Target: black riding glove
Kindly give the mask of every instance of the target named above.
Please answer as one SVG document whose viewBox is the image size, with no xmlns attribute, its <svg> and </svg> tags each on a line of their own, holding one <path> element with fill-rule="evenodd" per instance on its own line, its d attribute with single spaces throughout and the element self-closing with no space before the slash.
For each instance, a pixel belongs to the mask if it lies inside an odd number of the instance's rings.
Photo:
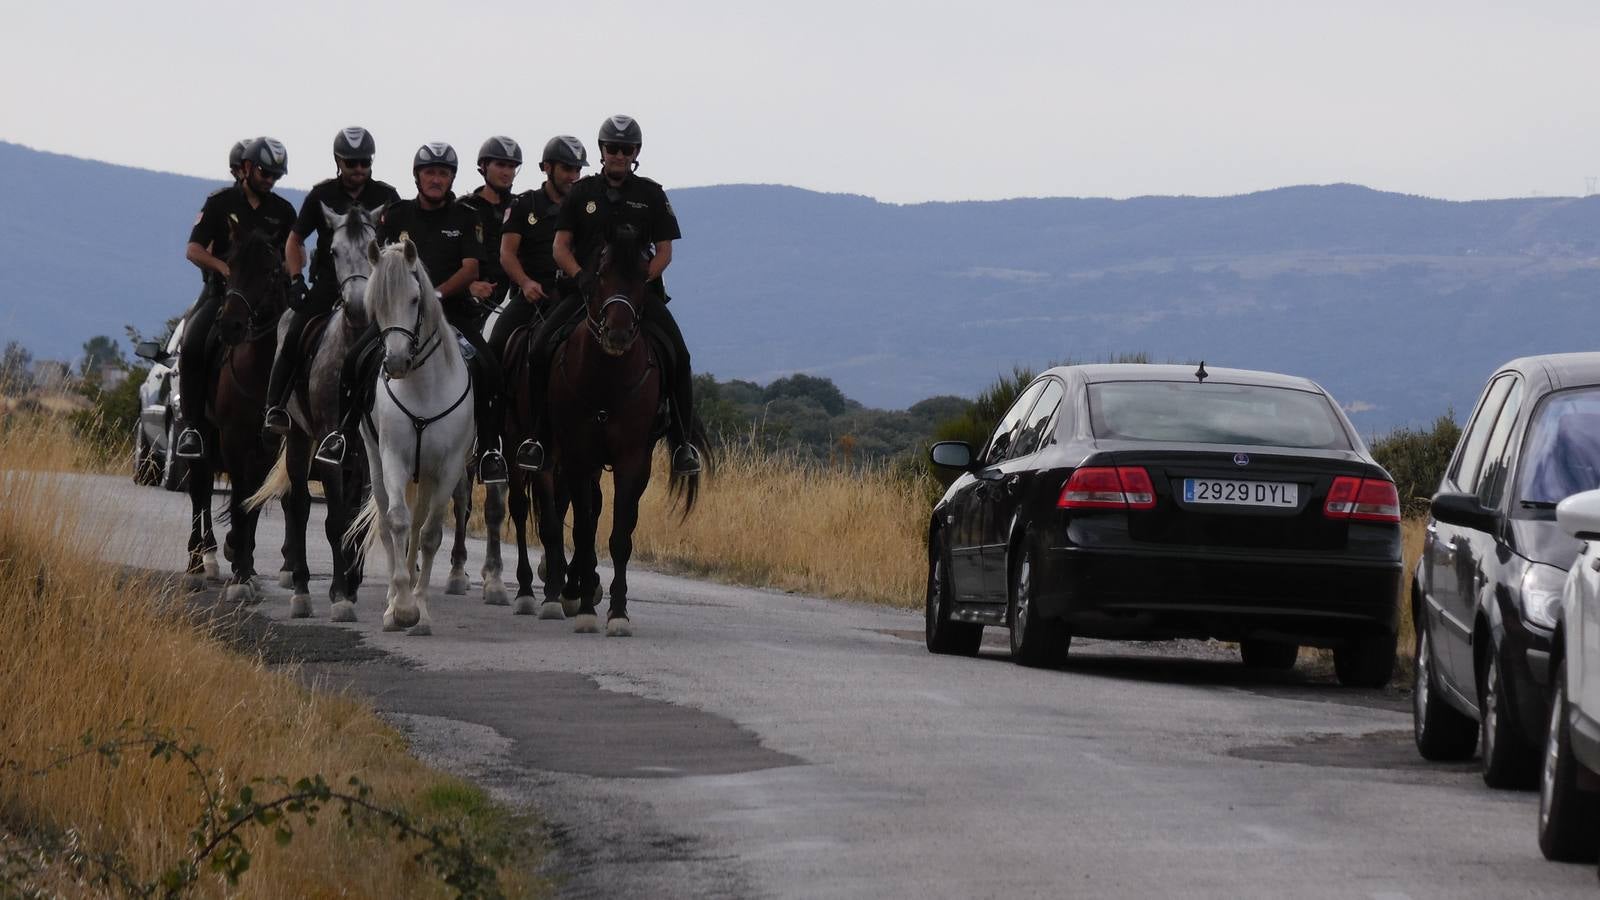
<svg viewBox="0 0 1600 900">
<path fill-rule="evenodd" d="M 290 308 L 299 311 L 305 303 L 309 292 L 303 275 L 295 274 L 291 280 L 287 301 Z"/>
<path fill-rule="evenodd" d="M 598 288 L 599 280 L 597 276 L 586 270 L 582 270 L 574 277 L 581 295 L 587 298 L 593 295 Z"/>
</svg>

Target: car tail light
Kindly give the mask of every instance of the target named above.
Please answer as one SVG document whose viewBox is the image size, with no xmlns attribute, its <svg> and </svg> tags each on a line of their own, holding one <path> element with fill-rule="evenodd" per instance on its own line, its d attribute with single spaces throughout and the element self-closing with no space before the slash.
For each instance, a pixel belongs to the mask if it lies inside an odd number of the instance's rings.
<svg viewBox="0 0 1600 900">
<path fill-rule="evenodd" d="M 1379 479 L 1365 479 L 1349 476 L 1341 476 L 1334 479 L 1329 491 L 1325 505 L 1325 515 L 1330 518 L 1399 523 L 1400 511 L 1397 489 L 1393 483 Z"/>
<path fill-rule="evenodd" d="M 1105 508 L 1124 509 L 1149 509 L 1156 506 L 1153 485 L 1147 471 L 1142 467 L 1127 467 L 1085 467 L 1077 469 L 1069 479 L 1058 499 L 1058 508 L 1073 509 Z"/>
</svg>

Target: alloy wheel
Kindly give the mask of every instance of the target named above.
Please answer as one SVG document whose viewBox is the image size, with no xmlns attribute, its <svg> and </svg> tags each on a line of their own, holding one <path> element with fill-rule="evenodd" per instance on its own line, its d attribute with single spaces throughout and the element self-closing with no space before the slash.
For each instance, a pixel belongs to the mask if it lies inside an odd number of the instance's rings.
<svg viewBox="0 0 1600 900">
<path fill-rule="evenodd" d="M 1031 592 L 1031 561 L 1029 555 L 1025 552 L 1018 566 L 1012 627 L 1012 645 L 1014 649 L 1023 646 L 1025 642 Z"/>
<path fill-rule="evenodd" d="M 1564 678 L 1557 678 L 1552 700 L 1550 720 L 1548 724 L 1543 765 L 1541 771 L 1539 817 L 1541 834 L 1548 827 L 1553 804 L 1559 747 L 1559 739 L 1563 712 L 1565 705 L 1565 689 Z"/>
</svg>

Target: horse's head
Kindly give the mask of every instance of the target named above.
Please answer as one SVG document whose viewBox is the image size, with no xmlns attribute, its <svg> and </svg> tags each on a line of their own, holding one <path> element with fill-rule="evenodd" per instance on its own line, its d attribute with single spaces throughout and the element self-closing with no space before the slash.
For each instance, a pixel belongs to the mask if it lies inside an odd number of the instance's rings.
<svg viewBox="0 0 1600 900">
<path fill-rule="evenodd" d="M 232 346 L 273 332 L 282 313 L 287 306 L 288 280 L 279 251 L 266 236 L 257 231 L 249 231 L 237 242 L 228 259 L 229 273 L 224 301 L 216 320 L 217 332 L 225 343 Z"/>
<path fill-rule="evenodd" d="M 409 239 L 381 247 L 374 241 L 368 244 L 367 253 L 372 269 L 365 297 L 369 316 L 379 329 L 384 348 L 384 370 L 391 379 L 404 378 L 445 336 L 442 309 L 428 276 L 418 257 L 416 246 Z"/>
<path fill-rule="evenodd" d="M 610 356 L 620 356 L 629 349 L 637 338 L 647 299 L 646 282 L 648 260 L 636 230 L 627 226 L 616 228 L 601 251 L 595 269 L 599 286 L 587 300 L 589 329 L 604 351 Z"/>
<path fill-rule="evenodd" d="M 376 233 L 375 213 L 354 202 L 345 214 L 336 213 L 324 203 L 320 205 L 329 238 L 329 252 L 332 259 L 347 322 L 364 326 L 366 318 L 364 295 L 373 266 L 367 250 Z"/>
</svg>

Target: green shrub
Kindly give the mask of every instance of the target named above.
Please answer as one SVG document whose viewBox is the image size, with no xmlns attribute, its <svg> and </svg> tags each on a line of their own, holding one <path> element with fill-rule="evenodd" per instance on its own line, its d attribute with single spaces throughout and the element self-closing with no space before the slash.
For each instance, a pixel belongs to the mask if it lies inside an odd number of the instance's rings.
<svg viewBox="0 0 1600 900">
<path fill-rule="evenodd" d="M 1393 477 L 1403 506 L 1408 513 L 1419 514 L 1426 511 L 1430 500 L 1441 480 L 1461 433 L 1461 427 L 1454 421 L 1453 409 L 1437 418 L 1430 430 L 1396 429 L 1372 442 L 1371 449 L 1374 457 Z"/>
</svg>

